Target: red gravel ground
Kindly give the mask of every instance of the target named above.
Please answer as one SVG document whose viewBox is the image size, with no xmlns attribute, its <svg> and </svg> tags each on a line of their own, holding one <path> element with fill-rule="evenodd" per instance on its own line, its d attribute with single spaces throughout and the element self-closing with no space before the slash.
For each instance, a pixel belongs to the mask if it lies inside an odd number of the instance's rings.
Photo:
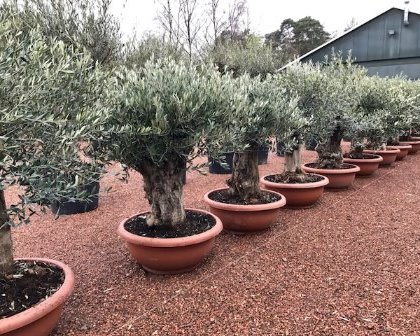
<svg viewBox="0 0 420 336">
<path fill-rule="evenodd" d="M 273 229 L 258 234 L 240 235 L 222 233 L 217 240 L 213 252 L 203 265 L 191 273 L 174 276 L 158 276 L 147 274 L 131 260 L 125 247 L 116 234 L 116 227 L 122 219 L 148 208 L 142 188 L 141 176 L 133 173 L 128 184 L 119 183 L 110 173 L 103 179 L 102 188 L 113 187 L 111 191 L 102 195 L 99 209 L 94 212 L 55 219 L 49 214 L 35 218 L 30 226 L 14 230 L 16 257 L 50 257 L 67 263 L 75 272 L 77 282 L 75 292 L 66 307 L 59 326 L 54 335 L 87 335 L 91 336 L 120 335 L 420 335 L 420 155 L 414 155 L 390 168 L 383 168 L 374 177 L 357 179 L 352 189 L 339 192 L 326 192 L 318 206 L 305 210 L 283 209 Z M 207 190 L 223 186 L 227 175 L 203 175 L 190 171 L 185 189 L 185 202 L 188 207 L 207 208 L 201 198 Z M 269 164 L 261 166 L 261 174 L 280 172 L 283 160 L 270 153 Z M 306 152 L 305 162 L 314 158 L 314 152 Z"/>
</svg>

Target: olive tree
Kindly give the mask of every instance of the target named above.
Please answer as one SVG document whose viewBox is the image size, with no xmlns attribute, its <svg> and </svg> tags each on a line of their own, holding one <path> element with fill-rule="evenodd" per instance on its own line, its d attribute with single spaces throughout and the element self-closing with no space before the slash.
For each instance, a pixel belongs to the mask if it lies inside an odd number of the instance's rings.
<svg viewBox="0 0 420 336">
<path fill-rule="evenodd" d="M 26 24 L 22 26 L 22 31 L 27 32 L 36 26 L 44 36 L 61 40 L 66 44 L 78 49 L 85 49 L 89 51 L 93 62 L 105 65 L 115 64 L 120 60 L 123 50 L 122 36 L 118 19 L 111 12 L 111 6 L 112 0 L 57 0 L 53 1 L 43 0 L 24 0 L 20 1 L 12 0 L 4 0 L 0 8 L 1 11 L 10 10 L 21 15 Z"/>
<path fill-rule="evenodd" d="M 232 144 L 234 153 L 232 175 L 227 181 L 229 187 L 228 194 L 237 198 L 246 203 L 263 198 L 259 185 L 258 154 L 258 148 L 268 138 L 273 136 L 279 128 L 283 128 L 286 122 L 290 111 L 295 109 L 295 105 L 277 84 L 277 82 L 269 76 L 264 80 L 259 77 L 252 78 L 247 74 L 230 80 L 234 83 L 232 96 L 234 103 L 232 110 L 227 114 L 223 123 L 226 130 L 224 134 L 226 139 Z"/>
<path fill-rule="evenodd" d="M 414 102 L 416 97 L 414 92 L 408 91 L 411 83 L 401 78 L 392 78 L 366 77 L 360 82 L 361 92 L 360 100 L 354 112 L 354 117 L 358 126 L 356 130 L 352 147 L 353 156 L 360 156 L 365 146 L 365 138 L 366 140 L 366 145 L 369 149 L 384 150 L 387 144 L 393 144 L 398 143 L 400 135 L 409 130 L 415 119 L 416 113 Z"/>
<path fill-rule="evenodd" d="M 351 59 L 342 60 L 339 55 L 333 55 L 330 59 L 326 59 L 325 65 L 314 65 L 307 68 L 304 72 L 305 79 L 311 82 L 316 89 L 313 93 L 313 104 L 315 105 L 311 110 L 311 121 L 309 131 L 318 143 L 316 150 L 318 154 L 318 167 L 331 169 L 340 168 L 343 160 L 343 156 L 341 148 L 341 141 L 346 133 L 351 133 L 355 126 L 352 113 L 359 101 L 360 90 L 359 83 L 361 79 L 365 76 L 365 70 L 351 63 Z"/>
<path fill-rule="evenodd" d="M 71 47 L 66 46 L 62 41 L 45 39 L 41 32 L 35 29 L 24 32 L 21 28 L 25 24 L 20 17 L 3 10 L 0 14 L 0 202 L 0 276 L 9 276 L 13 271 L 13 262 L 11 226 L 28 222 L 30 216 L 36 209 L 31 204 L 47 205 L 56 198 L 56 184 L 66 181 L 65 175 L 75 169 L 73 164 L 79 162 L 77 143 L 88 130 L 88 125 L 81 126 L 78 121 L 82 115 L 100 106 L 98 83 L 102 83 L 104 79 L 99 69 L 94 69 L 92 61 L 88 54 L 83 54 Z M 5 199 L 5 190 L 14 185 L 21 185 L 18 203 L 7 205 Z M 74 184 L 65 184 L 61 193 L 74 193 L 78 186 L 77 180 Z M 78 175 L 83 176 L 84 171 L 77 171 Z M 70 114 L 75 118 L 69 119 Z M 49 178 L 53 174 L 54 179 Z"/>
<path fill-rule="evenodd" d="M 112 102 L 112 109 L 106 119 L 106 126 L 109 131 L 109 139 L 101 143 L 103 152 L 109 152 L 109 157 L 142 174 L 144 183 L 144 188 L 151 210 L 147 217 L 148 226 L 167 225 L 175 226 L 185 221 L 185 213 L 183 201 L 183 177 L 187 163 L 200 153 L 204 145 L 203 140 L 208 130 L 214 127 L 215 111 L 228 111 L 230 102 L 226 100 L 225 86 L 230 82 L 224 80 L 212 66 L 202 66 L 197 68 L 185 63 L 177 63 L 170 59 L 161 59 L 154 62 L 147 62 L 144 67 L 131 69 L 123 68 L 116 73 L 115 84 L 109 88 L 109 95 Z M 98 118 L 104 117 L 99 113 Z"/>
<path fill-rule="evenodd" d="M 285 159 L 283 175 L 286 181 L 293 182 L 303 182 L 306 177 L 302 167 L 302 153 L 306 142 L 310 141 L 312 138 L 309 128 L 314 115 L 318 109 L 323 108 L 324 101 L 321 99 L 324 82 L 315 76 L 311 75 L 314 70 L 312 65 L 308 64 L 298 64 L 288 69 L 274 77 L 276 81 L 275 86 L 283 88 L 284 92 L 283 94 L 289 97 L 291 103 L 287 120 L 277 131 L 277 139 L 284 143 L 285 149 Z"/>
</svg>

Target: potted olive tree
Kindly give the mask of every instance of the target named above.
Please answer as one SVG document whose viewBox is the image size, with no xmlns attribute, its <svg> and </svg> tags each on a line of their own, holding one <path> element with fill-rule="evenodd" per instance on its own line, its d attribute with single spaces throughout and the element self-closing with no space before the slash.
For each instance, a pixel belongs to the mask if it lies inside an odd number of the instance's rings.
<svg viewBox="0 0 420 336">
<path fill-rule="evenodd" d="M 400 79 L 384 79 L 376 77 L 366 78 L 363 85 L 364 91 L 358 110 L 359 119 L 363 119 L 366 125 L 365 130 L 366 142 L 365 149 L 361 148 L 365 153 L 382 155 L 383 159 L 382 165 L 391 165 L 396 159 L 401 160 L 406 156 L 412 145 L 399 144 L 399 135 L 409 128 L 411 123 L 413 113 L 412 100 L 404 89 L 405 82 Z"/>
<path fill-rule="evenodd" d="M 326 60 L 326 65 L 322 68 L 318 65 L 313 67 L 311 74 L 314 78 L 310 80 L 318 81 L 317 85 L 320 89 L 316 98 L 319 103 L 319 108 L 312 110 L 312 121 L 309 131 L 316 139 L 318 143 L 316 149 L 318 154 L 318 158 L 316 162 L 308 163 L 304 164 L 304 171 L 312 173 L 317 173 L 328 177 L 329 181 L 328 188 L 348 188 L 354 181 L 356 172 L 361 169 L 357 166 L 343 162 L 343 155 L 341 147 L 341 143 L 344 136 L 348 131 L 349 134 L 354 126 L 354 121 L 351 113 L 359 101 L 359 88 L 358 84 L 365 74 L 360 68 L 352 64 L 350 59 L 343 61 L 338 55 L 333 55 L 331 58 Z"/>
<path fill-rule="evenodd" d="M 404 92 L 408 98 L 407 100 L 410 105 L 407 109 L 406 107 L 405 113 L 409 112 L 410 114 L 406 121 L 407 121 L 407 128 L 400 133 L 399 141 L 399 145 L 411 145 L 411 149 L 409 149 L 408 154 L 411 155 L 417 153 L 420 149 L 420 139 L 415 133 L 416 129 L 420 129 L 419 127 L 420 123 L 420 86 L 418 81 L 413 81 L 403 80 L 402 84 Z"/>
<path fill-rule="evenodd" d="M 312 117 L 316 109 L 323 108 L 317 99 L 320 95 L 319 90 L 323 90 L 319 81 L 313 79 L 317 78 L 311 75 L 313 69 L 310 64 L 300 64 L 286 70 L 285 72 L 274 77 L 272 85 L 283 89 L 286 96 L 290 97 L 292 105 L 293 100 L 292 97 L 295 97 L 296 109 L 289 108 L 290 115 L 287 117 L 287 121 L 280 124 L 280 129 L 276 130 L 277 140 L 284 144 L 284 166 L 283 171 L 279 174 L 273 174 L 262 177 L 261 182 L 267 189 L 279 192 L 286 196 L 287 206 L 298 207 L 306 207 L 314 204 L 323 194 L 324 187 L 329 181 L 327 177 L 321 175 L 310 173 L 305 173 L 302 167 L 302 154 L 306 141 L 310 140 L 308 129 L 310 125 Z"/>
<path fill-rule="evenodd" d="M 403 135 L 411 126 L 413 118 L 413 108 L 412 103 L 415 97 L 411 97 L 408 91 L 407 82 L 402 78 L 389 78 L 387 82 L 388 93 L 392 98 L 390 105 L 392 106 L 390 113 L 386 114 L 383 119 L 385 131 L 387 138 L 387 147 L 391 149 L 398 149 L 401 151 L 397 155 L 397 160 L 403 160 L 413 148 L 409 143 L 400 143 L 399 136 Z"/>
<path fill-rule="evenodd" d="M 367 146 L 371 146 L 371 141 L 377 141 L 376 137 L 382 139 L 383 133 L 383 127 L 381 119 L 381 111 L 385 114 L 388 107 L 388 93 L 384 84 L 385 80 L 378 77 L 370 77 L 366 76 L 359 83 L 361 89 L 360 100 L 353 112 L 353 117 L 355 125 L 350 136 L 351 140 L 350 151 L 344 154 L 344 162 L 357 165 L 361 170 L 355 174 L 362 176 L 370 176 L 378 169 L 380 164 L 395 161 L 398 150 L 385 150 L 381 156 L 378 152 L 368 152 Z M 380 150 L 382 144 L 380 142 Z M 385 149 L 385 145 L 381 148 Z"/>
<path fill-rule="evenodd" d="M 205 196 L 205 200 L 210 207 L 211 211 L 221 217 L 224 227 L 229 230 L 240 232 L 257 231 L 269 227 L 275 220 L 281 207 L 285 205 L 285 197 L 279 193 L 260 189 L 259 183 L 258 156 L 258 147 L 265 139 L 274 135 L 280 123 L 285 122 L 281 116 L 290 108 L 295 108 L 286 95 L 268 79 L 262 81 L 259 77 L 251 78 L 247 74 L 232 80 L 233 84 L 231 94 L 234 104 L 230 112 L 225 115 L 226 119 L 221 127 L 226 129 L 225 135 L 234 146 L 234 157 L 231 177 L 227 181 L 228 189 L 219 189 L 208 192 Z"/>
<path fill-rule="evenodd" d="M 3 9 L 0 12 L 0 109 L 2 113 L 0 123 L 0 281 L 2 285 L 0 305 L 0 335 L 48 335 L 57 323 L 65 301 L 72 292 L 74 277 L 69 267 L 60 262 L 49 259 L 13 259 L 11 226 L 27 223 L 31 214 L 40 208 L 31 204 L 48 205 L 55 197 L 55 182 L 62 181 L 67 168 L 78 161 L 75 143 L 88 128 L 78 127 L 78 123 L 67 121 L 66 115 L 76 110 L 82 113 L 101 103 L 95 93 L 97 84 L 103 79 L 99 74 L 99 69 L 92 69 L 92 62 L 89 56 L 76 51 L 62 42 L 54 40 L 46 40 L 38 30 L 31 30 L 23 34 L 21 28 L 25 23 L 14 13 Z M 5 193 L 12 185 L 20 185 L 19 202 L 15 204 L 8 204 Z M 67 193 L 74 193 L 77 186 L 72 184 L 66 186 Z M 43 178 L 51 174 L 55 174 L 55 181 L 46 182 Z"/>
<path fill-rule="evenodd" d="M 64 0 L 52 2 L 41 0 L 26 0 L 23 5 L 13 0 L 6 0 L 3 4 L 3 10 L 7 8 L 26 22 L 21 31 L 25 33 L 31 29 L 38 27 L 42 35 L 48 38 L 62 40 L 66 45 L 70 45 L 81 52 L 85 49 L 89 52 L 93 64 L 97 63 L 104 67 L 110 68 L 116 65 L 123 55 L 123 44 L 121 40 L 121 34 L 118 19 L 110 12 L 110 0 L 82 0 L 78 1 Z M 87 159 L 81 159 L 77 165 L 83 173 L 83 179 L 78 173 L 70 173 L 66 176 L 67 180 L 64 184 L 75 184 L 77 179 L 79 187 L 75 194 L 64 197 L 57 190 L 57 198 L 51 205 L 52 213 L 59 215 L 68 215 L 95 210 L 99 204 L 100 177 L 105 173 L 103 162 L 91 156 Z M 76 111 L 67 115 L 67 119 L 74 119 Z M 80 193 L 86 194 L 86 198 L 80 199 Z"/>
<path fill-rule="evenodd" d="M 143 268 L 154 273 L 178 273 L 192 269 L 200 263 L 211 250 L 214 240 L 222 229 L 221 220 L 204 210 L 192 209 L 185 209 L 183 199 L 183 186 L 182 179 L 188 162 L 200 154 L 204 146 L 204 137 L 209 129 L 214 128 L 215 109 L 227 110 L 228 106 L 224 107 L 220 98 L 225 96 L 223 79 L 213 66 L 196 67 L 168 59 L 161 59 L 154 62 L 146 62 L 143 68 L 121 69 L 116 73 L 115 84 L 109 88 L 110 105 L 112 110 L 105 120 L 109 134 L 107 140 L 102 141 L 102 150 L 108 152 L 110 159 L 117 161 L 138 172 L 143 176 L 143 185 L 146 197 L 150 205 L 150 210 L 139 209 L 139 213 L 123 221 L 118 228 L 118 233 L 126 242 L 130 253 Z M 105 114 L 99 113 L 97 118 L 103 118 Z"/>
</svg>

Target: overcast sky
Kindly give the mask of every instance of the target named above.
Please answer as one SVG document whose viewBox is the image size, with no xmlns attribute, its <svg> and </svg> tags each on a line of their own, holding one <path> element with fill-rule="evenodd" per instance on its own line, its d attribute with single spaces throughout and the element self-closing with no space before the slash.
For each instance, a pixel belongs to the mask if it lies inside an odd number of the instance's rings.
<svg viewBox="0 0 420 336">
<path fill-rule="evenodd" d="M 360 24 L 370 19 L 384 11 L 392 7 L 404 8 L 404 0 L 354 0 L 350 1 L 328 0 L 248 0 L 249 15 L 251 30 L 261 35 L 271 32 L 279 28 L 282 21 L 287 18 L 291 18 L 296 20 L 306 16 L 310 16 L 320 21 L 328 32 L 332 33 L 335 32 L 341 33 L 346 26 L 353 18 Z M 158 25 L 156 21 L 157 0 L 114 0 L 113 6 L 113 10 L 117 16 L 121 19 L 123 32 L 127 35 L 132 35 L 134 28 L 139 35 L 145 32 L 150 31 L 154 32 L 158 30 Z M 411 0 L 409 6 L 410 10 L 420 13 L 420 0 Z M 231 0 L 221 0 L 222 3 L 229 3 Z M 204 3 L 209 2 L 206 0 L 198 0 Z"/>
</svg>

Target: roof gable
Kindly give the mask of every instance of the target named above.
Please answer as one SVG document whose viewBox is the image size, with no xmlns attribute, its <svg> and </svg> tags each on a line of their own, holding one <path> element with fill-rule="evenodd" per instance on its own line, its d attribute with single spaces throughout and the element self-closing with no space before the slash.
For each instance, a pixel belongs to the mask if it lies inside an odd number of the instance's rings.
<svg viewBox="0 0 420 336">
<path fill-rule="evenodd" d="M 390 17 L 395 17 L 397 14 L 401 19 L 402 23 L 404 10 L 394 7 L 387 10 L 363 23 L 354 27 L 351 29 L 336 37 L 317 47 L 293 61 L 284 66 L 282 69 L 292 64 L 300 61 L 304 61 L 311 58 L 314 54 L 329 51 L 325 54 L 330 54 L 332 47 L 338 44 L 341 44 L 342 40 L 348 39 L 351 36 L 355 36 L 361 33 L 365 29 L 373 25 L 375 25 L 379 22 L 389 18 Z M 420 21 L 420 14 L 409 11 L 409 21 L 413 15 L 416 17 L 416 21 Z M 420 33 L 419 36 L 419 44 L 418 42 L 420 48 Z"/>
</svg>

